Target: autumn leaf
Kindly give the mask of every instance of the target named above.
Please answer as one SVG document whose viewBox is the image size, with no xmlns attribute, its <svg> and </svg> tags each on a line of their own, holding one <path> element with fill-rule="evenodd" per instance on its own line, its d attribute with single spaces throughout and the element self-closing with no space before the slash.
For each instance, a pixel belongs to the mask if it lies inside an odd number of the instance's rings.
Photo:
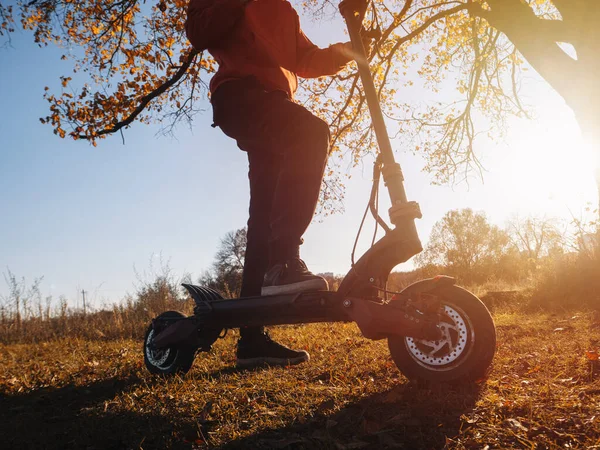
<svg viewBox="0 0 600 450">
<path fill-rule="evenodd" d="M 600 356 L 598 350 L 589 350 L 591 351 L 586 351 L 586 358 L 590 361 L 598 361 Z"/>
<path fill-rule="evenodd" d="M 596 42 L 594 14 L 569 14 L 578 2 L 539 0 L 524 2 L 518 0 L 393 2 L 388 0 L 373 0 L 363 25 L 368 30 L 381 29 L 381 35 L 370 62 L 376 88 L 384 115 L 403 147 L 418 152 L 436 184 L 458 181 L 482 171 L 477 145 L 481 138 L 501 139 L 511 116 L 530 117 L 529 111 L 520 92 L 522 75 L 528 62 L 565 100 L 583 125 L 598 123 L 598 117 L 588 117 L 587 103 L 580 98 L 598 98 L 600 89 L 595 64 L 585 66 L 583 57 L 576 62 L 553 45 L 539 47 L 536 28 L 527 31 L 533 39 L 520 39 L 523 24 L 543 22 L 551 29 L 564 30 L 565 37 L 582 35 L 574 44 Z M 207 81 L 217 69 L 217 63 L 207 52 L 197 53 L 186 37 L 187 2 L 183 0 L 158 0 L 150 7 L 139 1 L 72 0 L 66 1 L 16 2 L 16 7 L 0 5 L 0 36 L 10 35 L 16 24 L 31 32 L 34 41 L 41 46 L 53 45 L 74 50 L 67 59 L 73 64 L 68 70 L 91 78 L 88 97 L 45 94 L 50 111 L 45 120 L 61 136 L 57 128 L 79 130 L 67 135 L 96 145 L 99 140 L 122 131 L 135 123 L 163 123 L 166 134 L 179 122 L 192 120 L 201 102 L 207 100 Z M 378 149 L 356 63 L 352 62 L 336 75 L 300 80 L 297 100 L 327 122 L 331 129 L 331 148 L 334 155 L 349 155 L 355 166 Z M 332 157 L 332 173 L 326 179 L 320 200 L 331 206 L 343 198 L 345 176 Z M 307 14 L 324 20 L 324 1 L 301 2 Z M 416 86 L 431 91 L 433 101 L 426 99 L 410 102 Z M 561 20 L 564 11 L 578 20 Z M 537 55 L 542 56 L 526 60 L 524 55 Z M 596 54 L 596 48 L 585 49 L 590 54 Z"/>
</svg>

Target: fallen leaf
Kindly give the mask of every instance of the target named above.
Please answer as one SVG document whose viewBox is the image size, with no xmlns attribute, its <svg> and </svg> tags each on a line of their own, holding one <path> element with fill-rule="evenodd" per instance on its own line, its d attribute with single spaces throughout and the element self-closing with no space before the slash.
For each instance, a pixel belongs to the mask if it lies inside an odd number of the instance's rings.
<svg viewBox="0 0 600 450">
<path fill-rule="evenodd" d="M 596 361 L 599 359 L 599 355 L 598 350 L 589 350 L 591 351 L 586 351 L 586 356 L 588 360 L 592 361 Z"/>
<path fill-rule="evenodd" d="M 509 425 L 516 429 L 526 432 L 528 431 L 528 428 L 522 425 L 522 423 L 518 420 L 513 418 L 510 418 L 506 419 L 506 421 Z"/>
<path fill-rule="evenodd" d="M 550 437 L 553 438 L 560 438 L 564 436 L 564 434 L 556 431 L 546 426 L 541 426 L 537 427 L 534 427 L 530 430 L 528 431 L 527 436 L 530 440 L 531 439 L 541 434 L 545 434 Z"/>
<path fill-rule="evenodd" d="M 469 417 L 465 415 L 464 415 L 460 418 L 464 421 L 463 422 L 470 424 L 473 424 L 479 421 L 479 416 L 475 415 L 473 417 Z"/>
</svg>

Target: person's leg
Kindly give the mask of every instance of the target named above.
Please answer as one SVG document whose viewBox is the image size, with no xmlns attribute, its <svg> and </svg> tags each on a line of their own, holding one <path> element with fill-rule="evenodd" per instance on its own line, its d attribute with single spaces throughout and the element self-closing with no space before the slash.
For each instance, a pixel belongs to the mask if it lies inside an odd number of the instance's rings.
<svg viewBox="0 0 600 450">
<path fill-rule="evenodd" d="M 268 263 L 268 245 L 270 234 L 270 215 L 279 169 L 279 163 L 275 154 L 271 151 L 272 143 L 271 136 L 261 131 L 255 119 L 256 111 L 264 101 L 267 93 L 252 77 L 228 82 L 219 87 L 212 97 L 214 121 L 226 135 L 236 140 L 239 148 L 248 154 L 249 168 L 250 199 L 247 241 L 240 297 L 260 296 L 262 283 Z"/>
<path fill-rule="evenodd" d="M 312 220 L 318 200 L 328 153 L 330 136 L 327 124 L 302 107 L 286 99 L 281 107 L 281 115 L 287 118 L 286 122 L 280 129 L 279 144 L 282 148 L 283 159 L 274 200 L 271 222 L 271 263 L 275 264 L 297 256 L 299 246 L 302 242 L 301 238 Z"/>
<path fill-rule="evenodd" d="M 273 134 L 277 151 L 281 154 L 281 167 L 274 196 L 270 223 L 271 231 L 269 250 L 270 258 L 269 269 L 265 277 L 262 291 L 262 295 L 272 295 L 310 290 L 328 290 L 327 281 L 311 273 L 299 256 L 299 247 L 302 242 L 302 236 L 311 222 L 318 200 L 328 153 L 330 136 L 327 124 L 301 106 L 296 104 L 285 98 L 273 99 L 270 110 L 276 115 L 270 119 L 275 129 Z"/>
<path fill-rule="evenodd" d="M 270 224 L 270 268 L 262 294 L 267 295 L 316 289 L 328 289 L 325 280 L 310 273 L 299 258 L 299 246 L 302 241 L 302 236 L 314 215 L 327 157 L 329 141 L 329 132 L 327 124 L 301 106 L 291 101 L 281 92 L 267 92 L 255 83 L 244 81 L 228 83 L 219 89 L 213 97 L 216 121 L 227 135 L 236 139 L 240 148 L 250 153 L 270 154 L 282 161 L 274 194 Z"/>
<path fill-rule="evenodd" d="M 248 148 L 250 196 L 249 219 L 247 225 L 247 244 L 245 252 L 244 264 L 240 297 L 260 296 L 265 273 L 268 267 L 269 259 L 268 249 L 270 233 L 270 218 L 274 194 L 280 169 L 280 163 L 279 158 L 271 153 L 260 152 L 259 149 Z M 265 332 L 263 327 L 244 327 L 240 329 L 240 337 L 254 337 Z"/>
<path fill-rule="evenodd" d="M 240 297 L 260 296 L 264 277 L 268 264 L 268 246 L 270 231 L 270 219 L 275 191 L 280 170 L 280 159 L 276 154 L 262 152 L 252 146 L 245 147 L 248 154 L 249 166 L 250 196 L 250 202 L 247 238 L 241 293 Z M 279 365 L 292 365 L 301 363 L 309 360 L 309 354 L 304 351 L 298 351 L 290 349 L 273 341 L 265 331 L 263 327 L 241 327 L 239 340 L 236 354 L 236 366 L 242 368 L 264 364 Z"/>
<path fill-rule="evenodd" d="M 250 195 L 249 218 L 247 225 L 247 244 L 245 253 L 244 268 L 240 297 L 261 296 L 262 282 L 269 263 L 268 247 L 270 235 L 270 220 L 274 195 L 280 170 L 280 163 L 279 158 L 272 154 L 248 149 Z"/>
<path fill-rule="evenodd" d="M 281 167 L 281 159 L 278 152 L 273 151 L 273 138 L 262 120 L 255 120 L 260 116 L 259 112 L 266 110 L 264 103 L 267 92 L 246 81 L 232 83 L 212 98 L 215 115 L 215 122 L 229 136 L 237 140 L 239 147 L 248 153 L 250 187 L 251 195 L 246 247 L 241 297 L 260 295 L 265 271 L 269 261 L 268 245 L 270 233 L 270 221 L 272 206 Z M 306 351 L 295 351 L 272 341 L 262 327 L 241 327 L 237 353 L 237 367 L 247 367 L 265 363 L 280 365 L 296 364 L 310 360 Z"/>
<path fill-rule="evenodd" d="M 268 247 L 270 231 L 270 219 L 281 163 L 279 156 L 275 154 L 262 152 L 251 145 L 245 148 L 248 153 L 249 165 L 250 195 L 250 202 L 246 249 L 241 293 L 241 297 L 255 296 L 260 295 L 264 276 L 269 262 Z M 292 365 L 301 363 L 309 360 L 309 354 L 305 351 L 296 351 L 274 342 L 265 331 L 263 327 L 241 327 L 236 356 L 236 366 L 242 368 L 264 364 L 277 365 Z"/>
</svg>

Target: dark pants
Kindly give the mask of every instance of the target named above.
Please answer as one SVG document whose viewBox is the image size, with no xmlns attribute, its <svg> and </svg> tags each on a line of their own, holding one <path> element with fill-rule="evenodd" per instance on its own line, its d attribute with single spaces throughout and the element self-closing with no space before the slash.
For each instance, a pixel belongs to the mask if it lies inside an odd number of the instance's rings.
<svg viewBox="0 0 600 450">
<path fill-rule="evenodd" d="M 227 82 L 220 86 L 212 96 L 214 120 L 226 135 L 236 140 L 240 149 L 247 152 L 249 161 L 250 201 L 246 251 L 241 293 L 242 297 L 260 295 L 264 274 L 270 265 L 298 256 L 303 234 L 312 220 L 317 204 L 328 153 L 330 136 L 328 125 L 303 107 L 293 102 L 281 91 L 267 92 L 253 77 Z"/>
</svg>

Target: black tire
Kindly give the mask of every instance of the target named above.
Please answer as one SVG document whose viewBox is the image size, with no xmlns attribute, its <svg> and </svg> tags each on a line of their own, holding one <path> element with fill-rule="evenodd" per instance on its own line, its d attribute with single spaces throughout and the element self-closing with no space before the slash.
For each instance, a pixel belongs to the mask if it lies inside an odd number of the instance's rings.
<svg viewBox="0 0 600 450">
<path fill-rule="evenodd" d="M 457 286 L 444 286 L 430 292 L 439 297 L 445 313 L 442 321 L 446 323 L 445 330 L 445 339 L 438 341 L 426 341 L 403 337 L 388 338 L 388 345 L 392 358 L 399 369 L 406 377 L 415 382 L 472 384 L 484 380 L 490 371 L 496 347 L 496 334 L 494 322 L 487 308 L 474 294 Z M 410 293 L 411 286 L 406 290 Z"/>
<path fill-rule="evenodd" d="M 151 342 L 154 336 L 154 330 L 151 324 L 145 333 L 144 344 L 144 361 L 147 369 L 152 374 L 168 376 L 187 373 L 190 369 L 193 363 L 195 357 L 196 349 L 192 347 L 169 347 L 165 349 L 152 349 Z M 168 311 L 159 315 L 158 318 L 185 318 L 186 316 L 176 311 Z"/>
</svg>

